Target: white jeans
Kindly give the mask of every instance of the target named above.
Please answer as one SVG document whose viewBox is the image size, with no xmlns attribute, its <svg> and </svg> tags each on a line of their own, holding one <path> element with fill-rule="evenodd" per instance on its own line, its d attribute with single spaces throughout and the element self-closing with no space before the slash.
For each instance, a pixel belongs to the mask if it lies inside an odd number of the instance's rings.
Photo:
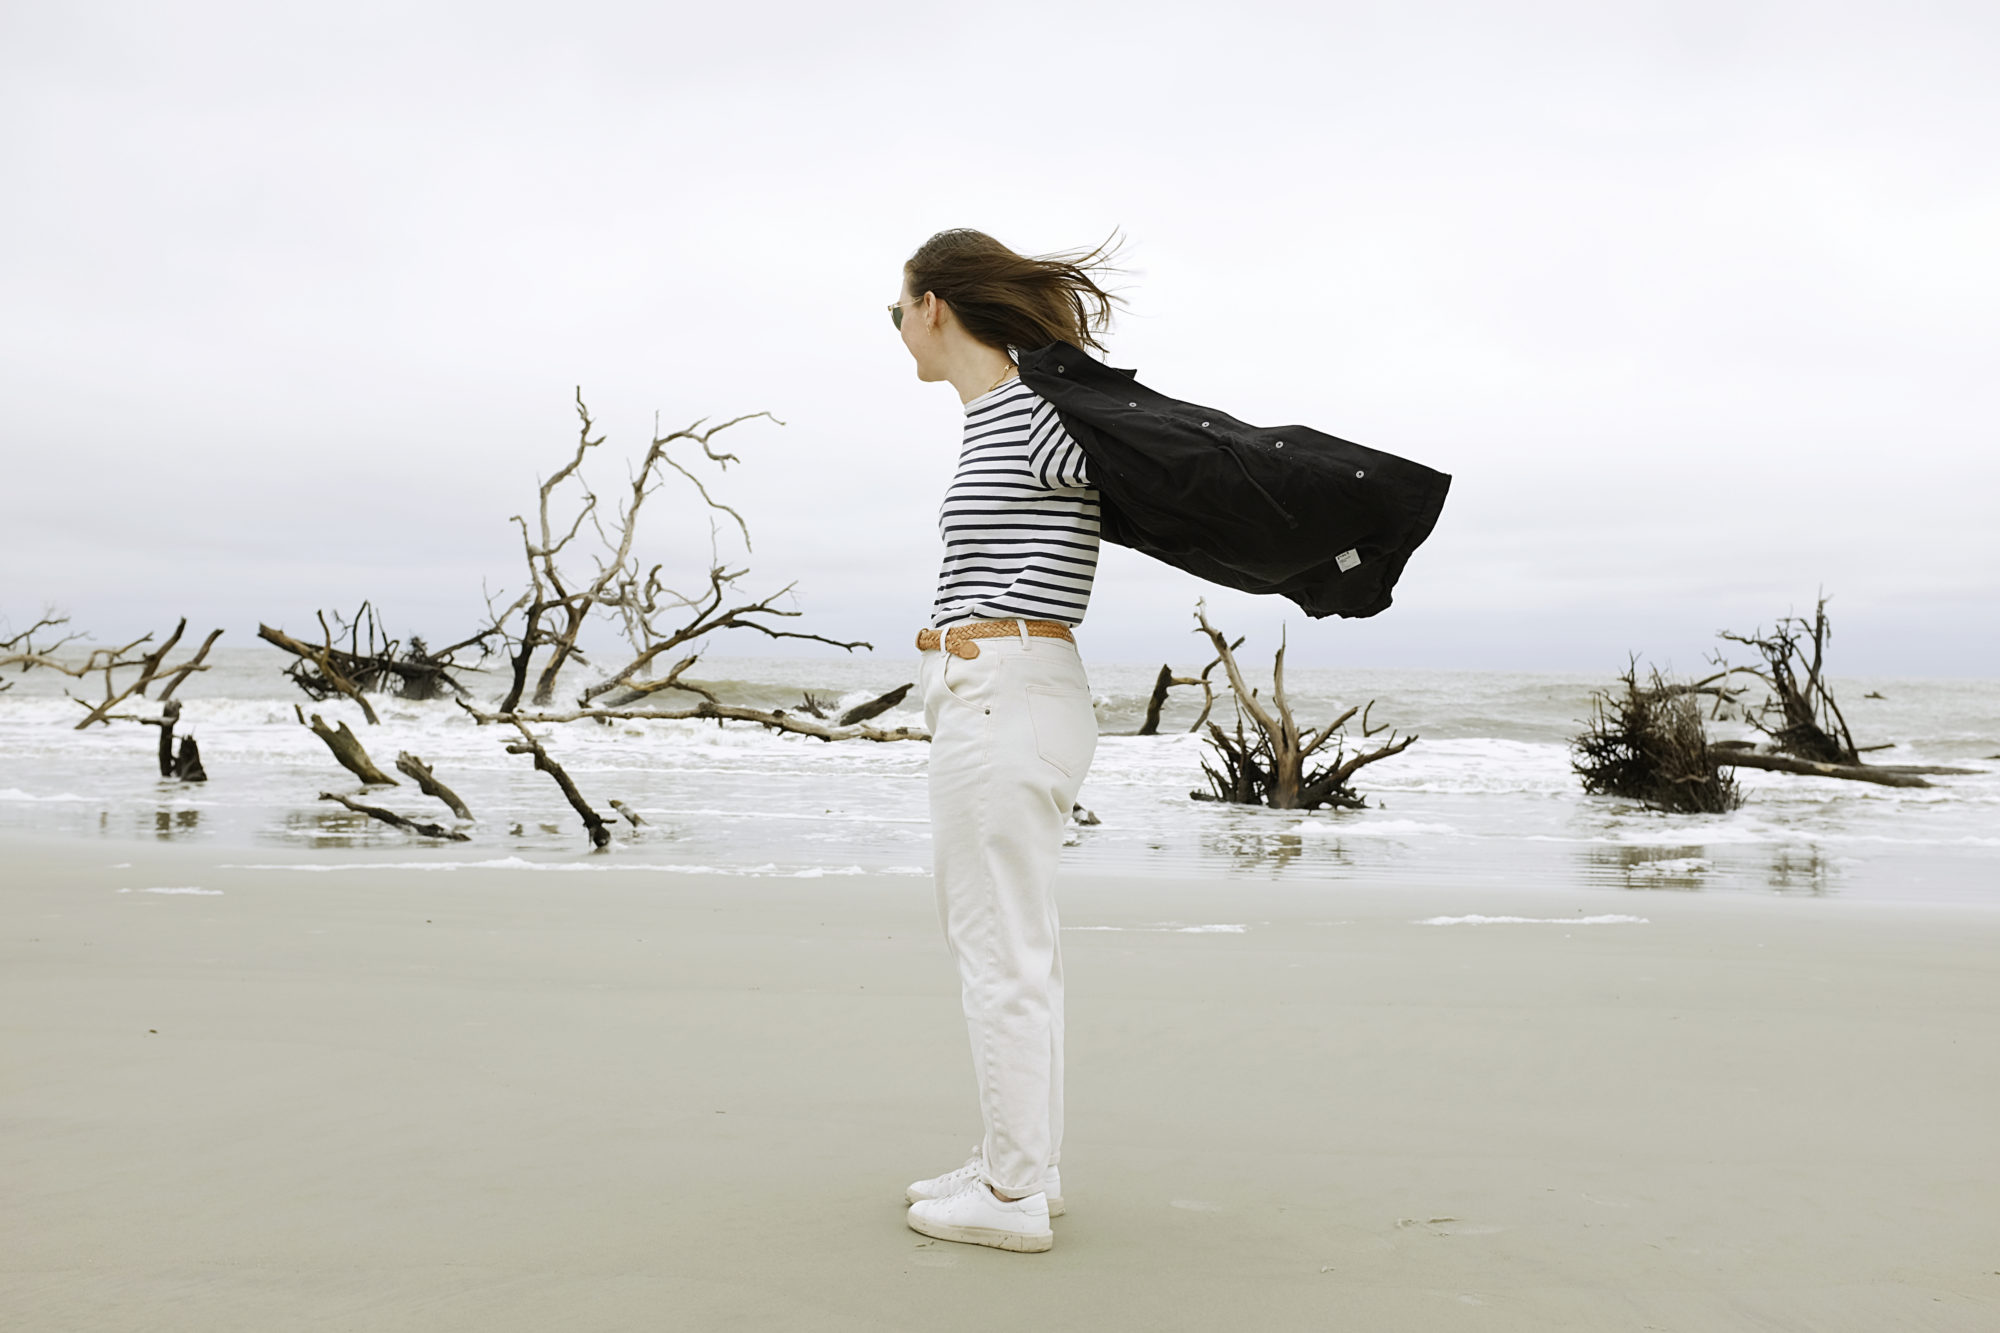
<svg viewBox="0 0 2000 1333">
<path fill-rule="evenodd" d="M 977 639 L 978 656 L 968 661 L 937 648 L 922 654 L 920 680 L 927 724 L 934 869 L 941 923 L 959 972 L 984 1127 L 982 1176 L 988 1184 L 1012 1196 L 1038 1191 L 1045 1168 L 1059 1160 L 1063 1126 L 1063 980 L 1053 882 L 1066 821 L 1096 746 L 1097 728 L 1086 675 L 1075 644 L 1064 639 L 1018 637 Z"/>
</svg>

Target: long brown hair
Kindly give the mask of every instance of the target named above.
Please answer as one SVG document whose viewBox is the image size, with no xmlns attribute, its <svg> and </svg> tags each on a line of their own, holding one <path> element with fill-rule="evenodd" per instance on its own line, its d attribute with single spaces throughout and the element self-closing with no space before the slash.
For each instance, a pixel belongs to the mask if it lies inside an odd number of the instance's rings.
<svg viewBox="0 0 2000 1333">
<path fill-rule="evenodd" d="M 972 338 L 1002 350 L 1038 348 L 1059 341 L 1106 351 L 1090 330 L 1109 330 L 1111 302 L 1124 300 L 1100 287 L 1091 273 L 1120 270 L 1109 264 L 1111 239 L 1091 250 L 1024 257 L 983 232 L 966 227 L 937 232 L 919 247 L 903 267 L 911 294 L 920 298 L 928 290 L 946 302 Z"/>
</svg>

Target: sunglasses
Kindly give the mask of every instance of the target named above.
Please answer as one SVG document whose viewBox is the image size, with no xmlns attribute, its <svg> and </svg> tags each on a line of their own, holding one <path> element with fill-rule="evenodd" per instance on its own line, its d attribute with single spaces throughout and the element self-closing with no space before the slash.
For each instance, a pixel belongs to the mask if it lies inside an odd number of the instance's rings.
<svg viewBox="0 0 2000 1333">
<path fill-rule="evenodd" d="M 891 304 L 887 307 L 895 328 L 900 331 L 903 314 L 903 307 L 901 301 Z"/>
</svg>

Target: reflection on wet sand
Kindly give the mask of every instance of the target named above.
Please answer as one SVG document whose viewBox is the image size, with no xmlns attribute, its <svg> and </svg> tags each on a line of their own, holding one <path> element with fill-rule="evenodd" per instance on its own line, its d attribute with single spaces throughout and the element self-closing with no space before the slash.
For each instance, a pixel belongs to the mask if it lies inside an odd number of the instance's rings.
<svg viewBox="0 0 2000 1333">
<path fill-rule="evenodd" d="M 160 807 L 154 811 L 153 832 L 156 838 L 165 841 L 197 832 L 201 812 L 194 808 L 180 808 Z"/>
<path fill-rule="evenodd" d="M 290 810 L 277 825 L 278 840 L 289 846 L 306 846 L 316 850 L 384 845 L 405 841 L 402 834 L 366 817 L 336 806 L 324 806 Z"/>
<path fill-rule="evenodd" d="M 427 838 L 416 837 L 374 819 L 339 806 L 327 805 L 290 810 L 283 818 L 265 827 L 260 840 L 316 850 L 395 847 L 420 847 L 440 845 Z M 549 823 L 529 824 L 513 823 L 508 826 L 509 843 L 502 845 L 509 852 L 550 850 L 571 847 L 577 840 L 577 826 Z M 632 842 L 638 839 L 627 837 L 623 841 Z"/>
<path fill-rule="evenodd" d="M 1213 831 L 1202 839 L 1203 851 L 1228 863 L 1235 869 L 1274 873 L 1301 859 L 1305 852 L 1305 839 L 1296 833 L 1273 830 L 1268 831 L 1238 827 Z M 1352 863 L 1347 853 L 1336 844 L 1322 846 L 1311 862 L 1315 870 L 1330 867 L 1350 867 Z"/>
<path fill-rule="evenodd" d="M 1636 846 L 1589 844 L 1582 848 L 1580 872 L 1584 882 L 1628 889 L 1692 891 L 1701 889 L 1714 868 L 1701 846 Z"/>
<path fill-rule="evenodd" d="M 1818 846 L 1809 844 L 1802 847 L 1781 847 L 1775 851 L 1768 872 L 1767 885 L 1780 892 L 1802 892 L 1816 895 L 1833 891 L 1837 875 L 1837 860 Z"/>
<path fill-rule="evenodd" d="M 1825 894 L 1836 890 L 1842 862 L 1815 845 L 1784 845 L 1770 849 L 1768 862 L 1753 851 L 1722 855 L 1703 845 L 1669 846 L 1609 846 L 1598 844 L 1581 848 L 1580 873 L 1586 883 L 1637 890 L 1696 891 L 1705 888 L 1768 888 L 1783 892 Z"/>
</svg>

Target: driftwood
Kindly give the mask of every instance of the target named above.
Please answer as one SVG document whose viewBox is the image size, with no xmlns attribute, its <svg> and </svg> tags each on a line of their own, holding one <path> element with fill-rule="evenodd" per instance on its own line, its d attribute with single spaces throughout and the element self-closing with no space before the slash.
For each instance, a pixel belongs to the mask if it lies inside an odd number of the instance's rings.
<svg viewBox="0 0 2000 1333">
<path fill-rule="evenodd" d="M 306 725 L 326 743 L 336 761 L 356 775 L 364 785 L 400 785 L 397 780 L 383 773 L 372 761 L 359 740 L 343 720 L 337 728 L 329 727 L 317 713 L 312 714 L 309 724 L 302 709 L 294 705 L 301 725 Z"/>
<path fill-rule="evenodd" d="M 1722 813 L 1740 807 L 1744 797 L 1732 775 L 1722 772 L 1722 751 L 1709 745 L 1695 687 L 1674 683 L 1653 668 L 1649 683 L 1642 686 L 1637 679 L 1635 659 L 1628 659 L 1628 668 L 1620 678 L 1620 688 L 1592 692 L 1592 714 L 1585 731 L 1571 741 L 1572 765 L 1586 792 L 1637 800 L 1652 808 L 1672 812 Z"/>
<path fill-rule="evenodd" d="M 327 624 L 327 612 L 315 613 L 322 627 L 323 644 L 312 646 L 267 626 L 260 626 L 259 637 L 296 657 L 285 673 L 315 702 L 340 694 L 366 706 L 360 695 L 365 692 L 386 693 L 414 701 L 464 694 L 466 690 L 451 674 L 457 653 L 476 646 L 481 647 L 498 632 L 490 627 L 456 644 L 432 651 L 421 636 L 412 636 L 407 645 L 385 633 L 371 603 L 365 601 L 350 619 L 334 611 L 332 627 Z M 337 647 L 334 640 L 345 633 L 349 647 Z M 361 636 L 364 627 L 368 636 L 364 647 Z"/>
<path fill-rule="evenodd" d="M 860 739 L 883 742 L 930 740 L 927 732 L 917 728 L 903 727 L 884 729 L 863 725 L 832 727 L 780 711 L 772 712 L 705 701 L 687 710 L 660 710 L 582 709 L 560 712 L 509 713 L 504 711 L 486 712 L 459 699 L 458 704 L 479 723 L 512 723 L 559 724 L 591 718 L 610 720 L 679 720 L 702 719 L 750 721 L 774 730 L 810 736 L 825 741 Z"/>
<path fill-rule="evenodd" d="M 397 769 L 414 780 L 424 793 L 444 803 L 459 820 L 473 821 L 474 817 L 463 801 L 449 788 L 442 783 L 420 757 L 408 752 L 399 752 L 396 762 Z"/>
<path fill-rule="evenodd" d="M 593 846 L 600 850 L 608 846 L 611 840 L 610 827 L 600 814 L 589 805 L 565 770 L 549 756 L 541 743 L 518 718 L 509 718 L 524 739 L 506 746 L 507 753 L 532 755 L 535 769 L 549 773 L 584 823 Z"/>
<path fill-rule="evenodd" d="M 448 829 L 436 824 L 416 821 L 384 808 L 368 805 L 336 793 L 321 792 L 318 799 L 338 802 L 351 810 L 425 837 L 457 841 L 468 841 L 470 835 L 458 830 Z"/>
<path fill-rule="evenodd" d="M 1984 770 L 1942 765 L 1874 765 L 1830 763 L 1756 751 L 1748 742 L 1723 741 L 1709 746 L 1711 755 L 1721 764 L 1799 774 L 1869 782 L 1894 787 L 1927 787 L 1935 785 L 1923 780 L 1925 775 L 1951 775 L 1968 776 L 1982 774 Z"/>
<path fill-rule="evenodd" d="M 89 711 L 75 729 L 81 730 L 96 722 L 109 722 L 112 709 L 130 697 L 144 697 L 155 679 L 165 682 L 159 698 L 165 703 L 190 673 L 208 670 L 203 659 L 224 630 L 214 629 L 191 658 L 176 667 L 165 667 L 165 658 L 184 634 L 187 622 L 183 616 L 175 629 L 155 651 L 134 657 L 130 655 L 153 637 L 150 633 L 119 649 L 94 649 L 81 667 L 69 668 L 50 662 L 38 662 L 77 677 L 103 672 L 106 697 L 96 705 L 81 699 L 74 700 Z M 138 676 L 122 689 L 115 684 L 116 671 L 136 668 Z"/>
<path fill-rule="evenodd" d="M 334 649 L 331 644 L 332 630 L 327 626 L 322 612 L 320 619 L 327 643 L 317 647 L 299 641 L 281 631 L 260 623 L 258 633 L 259 637 L 313 664 L 318 670 L 318 680 L 324 684 L 323 691 L 315 694 L 315 698 L 324 698 L 336 693 L 350 699 L 359 705 L 368 724 L 377 725 L 379 720 L 370 702 L 363 696 L 359 684 L 344 672 L 342 664 L 347 655 Z M 292 675 L 295 681 L 302 680 L 300 675 Z"/>
<path fill-rule="evenodd" d="M 1244 682 L 1228 639 L 1207 621 L 1204 601 L 1196 604 L 1199 630 L 1209 639 L 1228 677 L 1238 712 L 1233 737 L 1211 722 L 1207 726 L 1212 746 L 1224 768 L 1219 771 L 1204 760 L 1203 768 L 1212 790 L 1189 793 L 1195 799 L 1265 805 L 1279 809 L 1312 809 L 1326 805 L 1359 808 L 1366 800 L 1351 788 L 1350 779 L 1363 767 L 1401 753 L 1419 738 L 1413 735 L 1398 741 L 1391 729 L 1389 741 L 1375 749 L 1346 753 L 1344 727 L 1361 709 L 1351 707 L 1323 728 L 1301 730 L 1293 716 L 1284 689 L 1284 645 L 1282 641 L 1274 660 L 1272 708 L 1267 711 Z M 1314 770 L 1307 763 L 1331 741 L 1338 741 L 1332 761 Z M 1247 738 L 1242 724 L 1245 713 L 1255 725 L 1257 736 Z M 1364 714 L 1364 736 L 1388 729 L 1367 731 Z"/>
<path fill-rule="evenodd" d="M 1826 763 L 1786 755 L 1762 753 L 1735 747 L 1723 747 L 1710 749 L 1710 756 L 1719 764 L 1798 774 L 1868 782 L 1886 786 L 1908 788 L 1926 788 L 1934 785 L 1920 775 L 1895 772 L 1880 766 Z"/>
<path fill-rule="evenodd" d="M 873 699 L 844 711 L 836 721 L 835 726 L 839 728 L 853 727 L 877 716 L 900 704 L 913 687 L 913 683 L 906 683 Z M 824 715 L 815 713 L 816 718 Z"/>
<path fill-rule="evenodd" d="M 607 803 L 635 828 L 649 823 L 621 800 L 613 799 Z"/>
<path fill-rule="evenodd" d="M 1634 797 L 1662 809 L 1716 812 L 1736 808 L 1744 799 L 1733 778 L 1721 769 L 1748 768 L 1912 788 L 1931 787 L 1926 775 L 1972 775 L 1983 771 L 1940 765 L 1869 765 L 1859 756 L 1891 745 L 1857 746 L 1825 677 L 1825 650 L 1832 634 L 1822 594 L 1811 618 L 1782 616 L 1770 634 L 1719 632 L 1722 639 L 1754 648 L 1763 660 L 1760 666 L 1730 665 L 1718 655 L 1712 659 L 1721 671 L 1688 685 L 1667 681 L 1654 669 L 1649 687 L 1638 685 L 1635 662 L 1628 662 L 1621 694 L 1600 691 L 1593 696 L 1594 715 L 1588 730 L 1573 742 L 1573 764 L 1588 791 Z M 1767 736 L 1777 753 L 1760 752 L 1751 741 L 1708 741 L 1692 699 L 1697 694 L 1740 706 L 1743 720 Z M 1742 705 L 1745 687 L 1729 683 L 1737 675 L 1761 682 L 1770 693 L 1760 704 Z"/>
<path fill-rule="evenodd" d="M 207 778 L 200 756 L 197 742 L 193 736 L 183 736 L 177 753 L 174 744 L 174 734 L 182 709 L 180 700 L 168 700 L 159 719 L 139 718 L 140 723 L 159 727 L 158 766 L 161 777 L 193 782 L 205 782 Z"/>
<path fill-rule="evenodd" d="M 1863 769 L 1867 775 L 1886 774 L 1933 776 L 1975 776 L 1984 774 L 1987 770 L 1945 765 L 1925 764 L 1853 765 L 1825 764 L 1813 769 L 1816 774 L 1823 768 L 1844 769 L 1848 768 Z M 1733 740 L 1712 742 L 1711 749 L 1723 754 L 1748 754 L 1761 757 L 1774 757 L 1765 752 L 1757 750 L 1753 742 Z M 1752 764 L 1747 766 L 1771 768 L 1775 771 L 1804 771 L 1767 764 Z M 1871 780 L 1870 776 L 1862 776 L 1857 780 Z M 1863 748 L 1866 749 L 1890 748 L 1885 746 Z M 1723 762 L 1734 762 L 1725 758 Z"/>
</svg>

